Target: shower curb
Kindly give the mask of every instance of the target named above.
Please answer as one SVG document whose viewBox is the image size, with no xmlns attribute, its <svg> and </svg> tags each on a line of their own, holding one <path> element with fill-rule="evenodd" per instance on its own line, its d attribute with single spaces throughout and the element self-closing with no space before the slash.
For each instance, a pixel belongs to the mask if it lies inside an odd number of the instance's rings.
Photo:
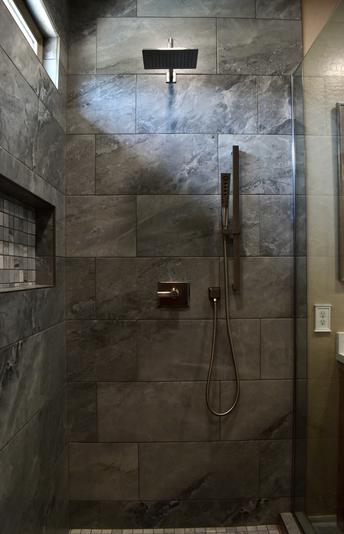
<svg viewBox="0 0 344 534">
<path fill-rule="evenodd" d="M 281 525 L 285 533 L 290 534 L 302 534 L 302 531 L 299 526 L 292 513 L 288 512 L 289 513 L 284 513 L 280 514 L 281 520 Z"/>
</svg>

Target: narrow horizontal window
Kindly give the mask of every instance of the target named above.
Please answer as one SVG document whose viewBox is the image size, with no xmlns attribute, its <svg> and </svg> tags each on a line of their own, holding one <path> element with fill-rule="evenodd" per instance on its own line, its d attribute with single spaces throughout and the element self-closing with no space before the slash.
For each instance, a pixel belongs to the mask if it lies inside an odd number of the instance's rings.
<svg viewBox="0 0 344 534">
<path fill-rule="evenodd" d="M 20 29 L 57 88 L 58 87 L 59 69 L 59 37 L 42 0 L 3 0 L 6 6 Z"/>
</svg>

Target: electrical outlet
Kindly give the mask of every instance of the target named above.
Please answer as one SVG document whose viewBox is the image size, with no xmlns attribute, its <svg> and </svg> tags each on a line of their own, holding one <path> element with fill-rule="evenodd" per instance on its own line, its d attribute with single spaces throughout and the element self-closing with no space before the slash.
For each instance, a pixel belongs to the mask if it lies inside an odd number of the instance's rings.
<svg viewBox="0 0 344 534">
<path fill-rule="evenodd" d="M 315 323 L 314 332 L 331 332 L 331 313 L 332 305 L 328 304 L 314 304 L 315 316 Z"/>
</svg>

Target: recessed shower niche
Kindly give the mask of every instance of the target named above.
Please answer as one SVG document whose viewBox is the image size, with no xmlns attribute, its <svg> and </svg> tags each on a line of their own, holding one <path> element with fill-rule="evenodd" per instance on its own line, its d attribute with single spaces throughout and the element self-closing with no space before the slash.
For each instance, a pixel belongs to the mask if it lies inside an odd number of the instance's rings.
<svg viewBox="0 0 344 534">
<path fill-rule="evenodd" d="M 55 282 L 55 207 L 22 188 L 6 178 L 0 175 L 0 292 L 6 292 L 16 290 L 31 289 L 48 286 L 53 286 Z"/>
</svg>

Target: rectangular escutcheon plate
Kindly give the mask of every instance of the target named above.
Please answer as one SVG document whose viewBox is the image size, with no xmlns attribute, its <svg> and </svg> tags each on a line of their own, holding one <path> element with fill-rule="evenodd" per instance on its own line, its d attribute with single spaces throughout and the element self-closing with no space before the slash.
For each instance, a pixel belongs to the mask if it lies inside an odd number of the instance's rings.
<svg viewBox="0 0 344 534">
<path fill-rule="evenodd" d="M 157 291 L 158 303 L 158 307 L 179 308 L 185 308 L 189 307 L 190 295 L 190 282 L 159 282 Z"/>
</svg>

